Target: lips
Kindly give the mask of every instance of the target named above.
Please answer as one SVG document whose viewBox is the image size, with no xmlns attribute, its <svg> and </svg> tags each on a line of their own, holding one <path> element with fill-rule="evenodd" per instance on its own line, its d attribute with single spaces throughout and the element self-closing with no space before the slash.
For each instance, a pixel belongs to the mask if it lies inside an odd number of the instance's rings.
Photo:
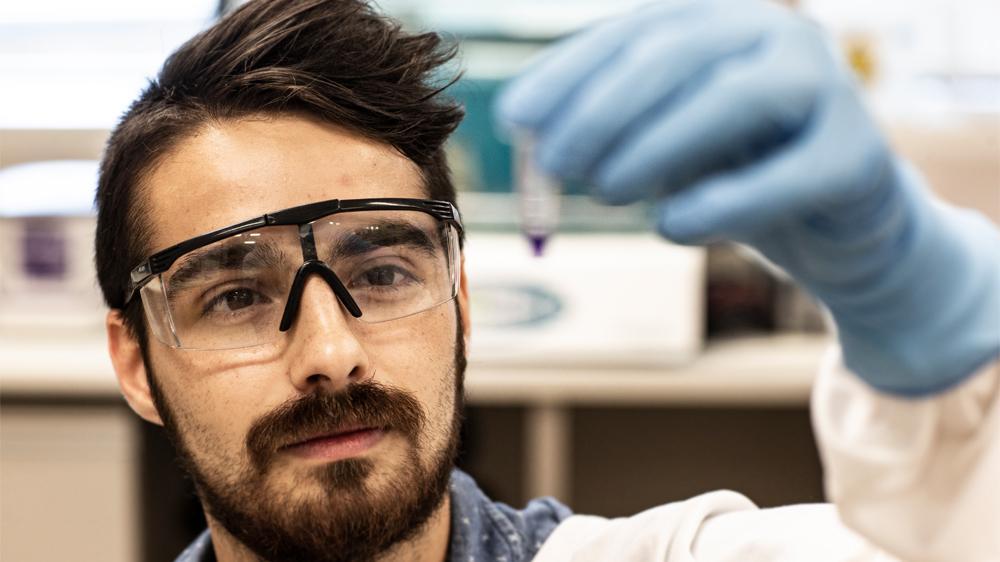
<svg viewBox="0 0 1000 562">
<path fill-rule="evenodd" d="M 319 432 L 314 432 L 310 435 L 285 445 L 281 448 L 290 448 L 303 445 L 313 441 L 331 438 L 363 430 L 373 429 L 372 427 L 361 425 L 352 425 L 347 427 L 341 428 L 334 430 L 327 430 Z"/>
<path fill-rule="evenodd" d="M 344 459 L 362 454 L 379 442 L 386 432 L 385 428 L 371 427 L 355 427 L 322 434 L 282 447 L 282 451 L 298 457 L 328 461 Z"/>
</svg>

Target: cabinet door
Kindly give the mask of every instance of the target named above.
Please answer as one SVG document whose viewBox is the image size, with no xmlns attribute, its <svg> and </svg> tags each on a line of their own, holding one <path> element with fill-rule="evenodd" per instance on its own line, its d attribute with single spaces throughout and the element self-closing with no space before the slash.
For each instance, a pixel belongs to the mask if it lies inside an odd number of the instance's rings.
<svg viewBox="0 0 1000 562">
<path fill-rule="evenodd" d="M 62 560 L 129 562 L 136 560 L 138 537 L 135 465 L 136 440 L 134 423 L 126 409 L 118 405 L 94 406 L 8 404 L 0 410 L 0 559 L 21 562 Z"/>
</svg>

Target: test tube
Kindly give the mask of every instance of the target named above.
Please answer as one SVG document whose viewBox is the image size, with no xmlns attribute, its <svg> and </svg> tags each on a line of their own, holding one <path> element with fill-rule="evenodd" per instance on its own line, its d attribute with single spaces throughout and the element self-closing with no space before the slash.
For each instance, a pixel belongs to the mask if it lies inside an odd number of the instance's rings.
<svg viewBox="0 0 1000 562">
<path fill-rule="evenodd" d="M 534 140 L 530 135 L 521 134 L 514 137 L 514 175 L 515 193 L 518 199 L 518 207 L 521 230 L 527 238 L 535 256 L 540 257 L 548 240 L 554 232 L 558 224 L 559 212 L 560 182 L 539 169 L 534 159 Z"/>
</svg>

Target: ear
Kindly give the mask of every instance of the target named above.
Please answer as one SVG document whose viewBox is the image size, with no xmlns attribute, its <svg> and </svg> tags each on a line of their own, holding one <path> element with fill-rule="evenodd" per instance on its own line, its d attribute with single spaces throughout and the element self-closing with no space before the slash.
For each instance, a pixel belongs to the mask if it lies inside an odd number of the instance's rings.
<svg viewBox="0 0 1000 562">
<path fill-rule="evenodd" d="M 463 336 L 466 353 L 468 355 L 471 331 L 471 320 L 468 287 L 468 281 L 465 269 L 465 258 L 463 252 L 461 262 L 460 285 L 458 295 L 458 303 L 463 322 Z"/>
<path fill-rule="evenodd" d="M 111 310 L 106 317 L 106 326 L 109 353 L 118 382 L 123 395 L 130 407 L 142 418 L 157 425 L 163 425 L 151 395 L 148 378 L 139 343 L 125 326 L 120 310 Z"/>
</svg>

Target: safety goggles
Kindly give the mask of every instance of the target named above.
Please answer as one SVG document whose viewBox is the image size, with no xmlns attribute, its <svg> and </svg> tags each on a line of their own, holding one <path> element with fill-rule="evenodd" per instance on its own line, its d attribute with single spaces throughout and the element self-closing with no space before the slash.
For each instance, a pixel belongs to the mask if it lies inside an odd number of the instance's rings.
<svg viewBox="0 0 1000 562">
<path fill-rule="evenodd" d="M 431 200 L 387 198 L 322 201 L 282 210 L 204 234 L 157 252 L 131 271 L 131 283 L 126 305 L 139 294 L 152 334 L 163 343 L 176 348 L 216 350 L 243 348 L 272 342 L 295 321 L 306 279 L 313 273 L 324 279 L 350 316 L 367 323 L 384 322 L 420 313 L 455 298 L 459 287 L 461 216 L 452 203 Z"/>
</svg>

